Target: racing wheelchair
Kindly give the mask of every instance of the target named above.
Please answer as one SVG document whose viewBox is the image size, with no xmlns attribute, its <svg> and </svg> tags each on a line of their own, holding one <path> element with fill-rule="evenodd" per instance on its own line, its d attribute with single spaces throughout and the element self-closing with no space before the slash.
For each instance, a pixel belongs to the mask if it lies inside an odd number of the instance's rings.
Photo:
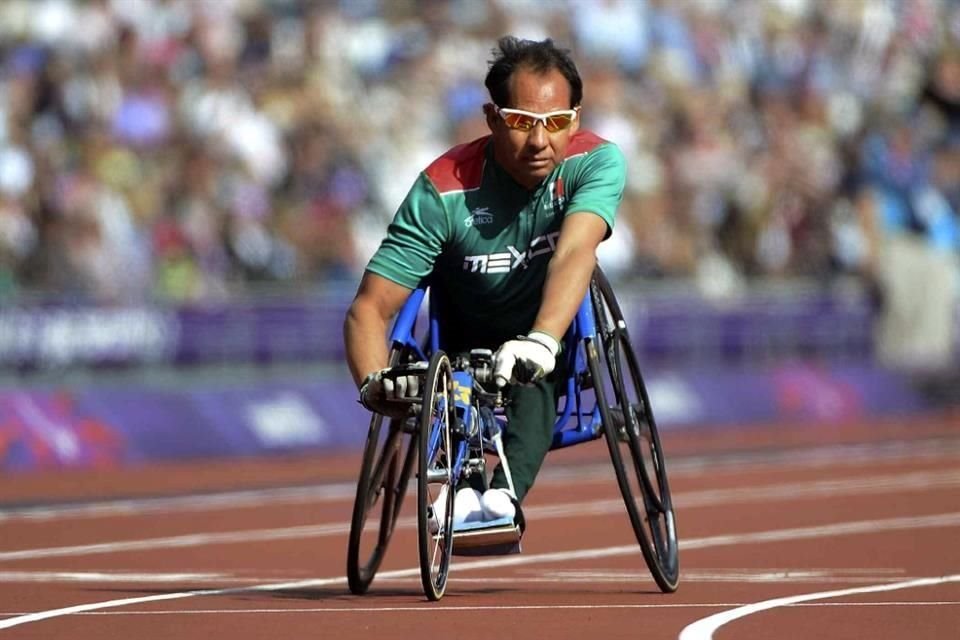
<svg viewBox="0 0 960 640">
<path fill-rule="evenodd" d="M 502 415 L 503 399 L 492 381 L 492 352 L 474 349 L 467 357 L 443 352 L 431 296 L 426 337 L 421 344 L 414 336 L 418 315 L 428 288 L 415 289 L 396 318 L 390 337 L 390 366 L 396 375 L 421 374 L 422 397 L 412 400 L 408 418 L 390 419 L 373 413 L 364 449 L 351 521 L 347 558 L 347 578 L 352 593 L 365 594 L 377 572 L 395 528 L 411 477 L 416 477 L 417 523 L 421 582 L 428 600 L 439 600 L 445 591 L 452 555 L 495 554 L 518 550 L 522 526 L 512 521 L 454 527 L 454 499 L 459 483 L 475 473 L 485 480 L 485 453 L 496 453 L 510 475 L 500 443 L 501 429 L 510 429 Z M 650 403 L 623 316 L 608 280 L 598 266 L 572 325 L 563 339 L 567 373 L 565 395 L 559 405 L 551 451 L 604 437 L 630 522 L 648 568 L 662 592 L 675 592 L 679 583 L 678 538 L 663 452 Z M 445 509 L 433 510 L 434 501 L 445 494 Z"/>
</svg>

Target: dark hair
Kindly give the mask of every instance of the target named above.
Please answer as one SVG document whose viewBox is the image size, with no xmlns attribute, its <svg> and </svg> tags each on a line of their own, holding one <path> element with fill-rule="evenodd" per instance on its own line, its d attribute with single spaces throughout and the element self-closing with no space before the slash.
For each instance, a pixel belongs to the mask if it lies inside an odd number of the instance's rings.
<svg viewBox="0 0 960 640">
<path fill-rule="evenodd" d="M 521 40 L 512 36 L 506 36 L 499 39 L 497 49 L 493 49 L 494 59 L 489 62 L 490 66 L 485 83 L 493 102 L 500 107 L 510 107 L 510 80 L 515 71 L 520 68 L 525 68 L 538 73 L 545 73 L 556 68 L 568 81 L 571 91 L 571 108 L 580 105 L 583 91 L 581 78 L 568 50 L 557 48 L 550 38 L 541 41 Z"/>
</svg>

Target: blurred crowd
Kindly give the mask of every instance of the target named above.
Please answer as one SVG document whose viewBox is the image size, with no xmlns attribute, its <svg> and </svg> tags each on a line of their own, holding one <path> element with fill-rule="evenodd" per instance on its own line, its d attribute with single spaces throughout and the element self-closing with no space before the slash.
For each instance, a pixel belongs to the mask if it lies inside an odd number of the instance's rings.
<svg viewBox="0 0 960 640">
<path fill-rule="evenodd" d="M 531 39 L 550 37 L 573 52 L 585 81 L 584 125 L 620 145 L 628 159 L 629 181 L 615 236 L 603 246 L 602 260 L 619 278 L 689 278 L 713 295 L 724 296 L 755 279 L 805 277 L 827 282 L 843 273 L 876 279 L 884 236 L 907 235 L 934 251 L 955 255 L 960 245 L 960 4 L 944 0 L 301 0 L 5 0 L 0 6 L 0 302 L 37 290 L 104 304 L 146 300 L 213 301 L 269 285 L 321 287 L 340 280 L 354 283 L 418 171 L 450 146 L 486 134 L 480 106 L 488 99 L 482 83 L 496 38 L 507 33 Z"/>
</svg>

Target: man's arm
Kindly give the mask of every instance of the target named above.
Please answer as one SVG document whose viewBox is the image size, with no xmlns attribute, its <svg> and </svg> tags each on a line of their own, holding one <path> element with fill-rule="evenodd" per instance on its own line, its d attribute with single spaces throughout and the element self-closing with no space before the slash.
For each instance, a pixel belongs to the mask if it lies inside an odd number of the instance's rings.
<svg viewBox="0 0 960 640">
<path fill-rule="evenodd" d="M 354 380 L 359 387 L 366 376 L 387 366 L 388 354 L 386 340 L 389 323 L 408 298 L 411 290 L 390 280 L 368 271 L 364 273 L 356 295 L 347 313 L 344 325 L 344 336 L 347 362 Z"/>
<path fill-rule="evenodd" d="M 607 223 L 599 216 L 589 212 L 575 212 L 566 216 L 562 224 L 556 250 L 548 265 L 541 306 L 532 329 L 546 333 L 560 341 L 572 322 L 577 310 L 585 295 L 596 264 L 596 250 L 608 231 Z"/>
<path fill-rule="evenodd" d="M 494 356 L 494 374 L 497 385 L 501 387 L 511 382 L 528 383 L 550 373 L 554 368 L 556 358 L 560 350 L 562 337 L 571 323 L 586 292 L 596 263 L 595 251 L 607 232 L 607 224 L 600 216 L 587 212 L 577 212 L 566 217 L 562 225 L 556 250 L 548 265 L 541 305 L 531 331 L 527 335 L 504 343 Z"/>
</svg>

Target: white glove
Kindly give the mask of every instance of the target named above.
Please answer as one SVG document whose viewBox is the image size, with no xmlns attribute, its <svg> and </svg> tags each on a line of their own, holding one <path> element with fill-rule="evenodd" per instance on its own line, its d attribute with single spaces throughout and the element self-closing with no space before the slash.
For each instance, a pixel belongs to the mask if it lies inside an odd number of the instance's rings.
<svg viewBox="0 0 960 640">
<path fill-rule="evenodd" d="M 392 370 L 388 367 L 367 375 L 360 388 L 360 403 L 369 410 L 391 418 L 401 418 L 407 415 L 412 401 L 420 398 L 420 376 L 416 374 L 401 375 L 394 377 L 387 377 Z M 417 369 L 426 369 L 427 362 L 410 365 Z"/>
<path fill-rule="evenodd" d="M 556 358 L 560 350 L 560 343 L 549 334 L 539 331 L 532 331 L 526 336 L 520 336 L 516 339 L 505 342 L 494 355 L 494 375 L 497 386 L 502 387 L 509 383 L 531 384 L 554 370 Z"/>
</svg>

